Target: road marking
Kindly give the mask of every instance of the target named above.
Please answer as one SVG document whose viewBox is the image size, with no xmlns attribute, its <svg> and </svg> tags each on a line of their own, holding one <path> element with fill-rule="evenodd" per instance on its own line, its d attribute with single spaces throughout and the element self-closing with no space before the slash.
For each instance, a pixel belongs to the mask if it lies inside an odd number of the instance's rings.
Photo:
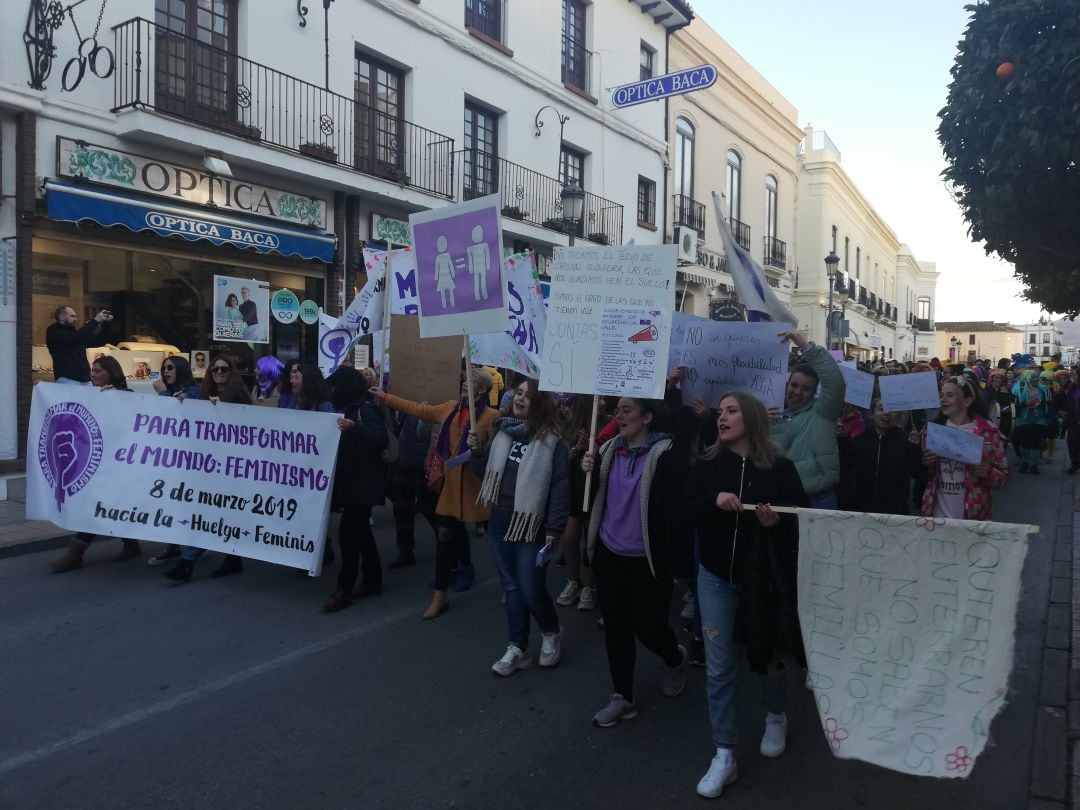
<svg viewBox="0 0 1080 810">
<path fill-rule="evenodd" d="M 168 699 L 120 716 L 66 738 L 0 761 L 0 775 L 105 735 L 150 719 L 212 694 L 234 687 L 305 658 L 354 640 L 405 619 L 416 619 L 423 608 L 412 606 L 348 631 L 308 645 Z M 493 577 L 476 583 L 471 590 L 480 591 L 496 583 L 499 578 Z"/>
</svg>

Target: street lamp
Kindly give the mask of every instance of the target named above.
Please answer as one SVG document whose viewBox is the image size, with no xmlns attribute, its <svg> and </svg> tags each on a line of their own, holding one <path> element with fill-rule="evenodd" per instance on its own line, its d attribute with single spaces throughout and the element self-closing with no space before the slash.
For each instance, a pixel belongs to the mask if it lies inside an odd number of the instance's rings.
<svg viewBox="0 0 1080 810">
<path fill-rule="evenodd" d="M 832 327 L 834 318 L 833 314 L 832 305 L 834 282 L 840 260 L 839 256 L 832 249 L 829 254 L 824 260 L 826 265 L 829 288 L 829 296 L 827 308 L 826 333 L 826 345 L 829 349 L 833 349 L 832 338 Z"/>
<path fill-rule="evenodd" d="M 567 231 L 569 238 L 569 246 L 574 246 L 577 223 L 581 221 L 583 213 L 585 198 L 585 191 L 575 182 L 562 187 L 561 196 L 563 218 L 567 225 Z"/>
</svg>

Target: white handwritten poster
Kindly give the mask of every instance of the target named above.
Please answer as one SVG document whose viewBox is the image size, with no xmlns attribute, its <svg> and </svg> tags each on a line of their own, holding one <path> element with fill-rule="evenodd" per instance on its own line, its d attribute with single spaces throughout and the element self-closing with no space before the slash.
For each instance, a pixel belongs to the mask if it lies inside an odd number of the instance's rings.
<svg viewBox="0 0 1080 810">
<path fill-rule="evenodd" d="M 799 509 L 800 539 L 798 578 L 799 613 L 810 676 L 824 734 L 836 757 L 862 760 L 905 773 L 949 778 L 967 777 L 986 744 L 991 722 L 1003 705 L 1012 664 L 1017 601 L 1030 526 Z"/>
<path fill-rule="evenodd" d="M 874 375 L 858 370 L 855 366 L 844 363 L 838 363 L 838 368 L 845 382 L 845 402 L 867 410 L 871 403 L 875 380 Z"/>
<path fill-rule="evenodd" d="M 885 410 L 893 412 L 921 409 L 935 409 L 940 407 L 940 393 L 936 374 L 931 371 L 899 375 L 885 375 L 879 378 L 878 384 Z"/>
<path fill-rule="evenodd" d="M 552 281 L 540 382 L 540 389 L 572 393 L 634 396 L 650 398 L 663 398 L 674 300 L 676 248 L 673 244 L 648 246 L 556 248 L 551 270 Z"/>
<path fill-rule="evenodd" d="M 671 346 L 668 357 L 668 370 L 681 366 L 685 368 L 681 389 L 684 404 L 688 404 L 696 397 L 700 398 L 710 407 L 715 407 L 723 393 L 732 390 L 751 391 L 768 406 L 782 407 L 787 370 L 788 344 L 778 339 L 779 329 L 775 323 L 720 322 L 676 312 L 673 318 Z"/>
<path fill-rule="evenodd" d="M 935 423 L 931 421 L 927 425 L 926 448 L 941 457 L 966 464 L 978 464 L 982 459 L 984 441 L 983 437 L 961 429 Z"/>
<path fill-rule="evenodd" d="M 27 459 L 27 517 L 49 521 L 70 530 L 188 545 L 267 561 L 320 573 L 339 436 L 335 414 L 212 403 L 41 382 L 34 387 L 29 432 L 31 449 Z"/>
</svg>

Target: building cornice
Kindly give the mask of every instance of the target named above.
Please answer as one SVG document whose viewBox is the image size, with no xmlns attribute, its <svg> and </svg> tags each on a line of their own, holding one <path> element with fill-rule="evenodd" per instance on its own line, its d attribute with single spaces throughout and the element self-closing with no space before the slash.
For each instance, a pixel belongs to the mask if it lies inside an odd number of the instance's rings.
<svg viewBox="0 0 1080 810">
<path fill-rule="evenodd" d="M 809 189 L 820 188 L 830 189 L 839 184 L 842 193 L 838 195 L 839 201 L 848 207 L 853 215 L 853 219 L 864 219 L 879 232 L 879 236 L 890 245 L 890 250 L 898 256 L 902 243 L 894 231 L 877 212 L 847 174 L 839 163 L 831 161 L 808 161 L 804 156 L 801 160 L 802 170 L 810 177 Z"/>
</svg>

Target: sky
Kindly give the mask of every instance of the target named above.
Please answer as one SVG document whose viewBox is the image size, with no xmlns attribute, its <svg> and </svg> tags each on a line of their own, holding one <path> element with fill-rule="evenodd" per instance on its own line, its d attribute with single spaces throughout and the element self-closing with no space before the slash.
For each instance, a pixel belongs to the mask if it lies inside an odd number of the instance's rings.
<svg viewBox="0 0 1080 810">
<path fill-rule="evenodd" d="M 843 166 L 872 205 L 920 261 L 935 261 L 940 273 L 934 317 L 938 321 L 993 320 L 1017 323 L 1039 318 L 1040 307 L 1022 299 L 1022 286 L 1013 276 L 1011 265 L 986 255 L 982 245 L 970 242 L 966 223 L 939 175 L 946 164 L 936 137 L 937 113 L 945 104 L 950 69 L 969 17 L 964 7 L 970 0 L 733 0 L 692 0 L 693 10 L 798 109 L 799 125 L 826 131 L 841 152 Z"/>
</svg>

